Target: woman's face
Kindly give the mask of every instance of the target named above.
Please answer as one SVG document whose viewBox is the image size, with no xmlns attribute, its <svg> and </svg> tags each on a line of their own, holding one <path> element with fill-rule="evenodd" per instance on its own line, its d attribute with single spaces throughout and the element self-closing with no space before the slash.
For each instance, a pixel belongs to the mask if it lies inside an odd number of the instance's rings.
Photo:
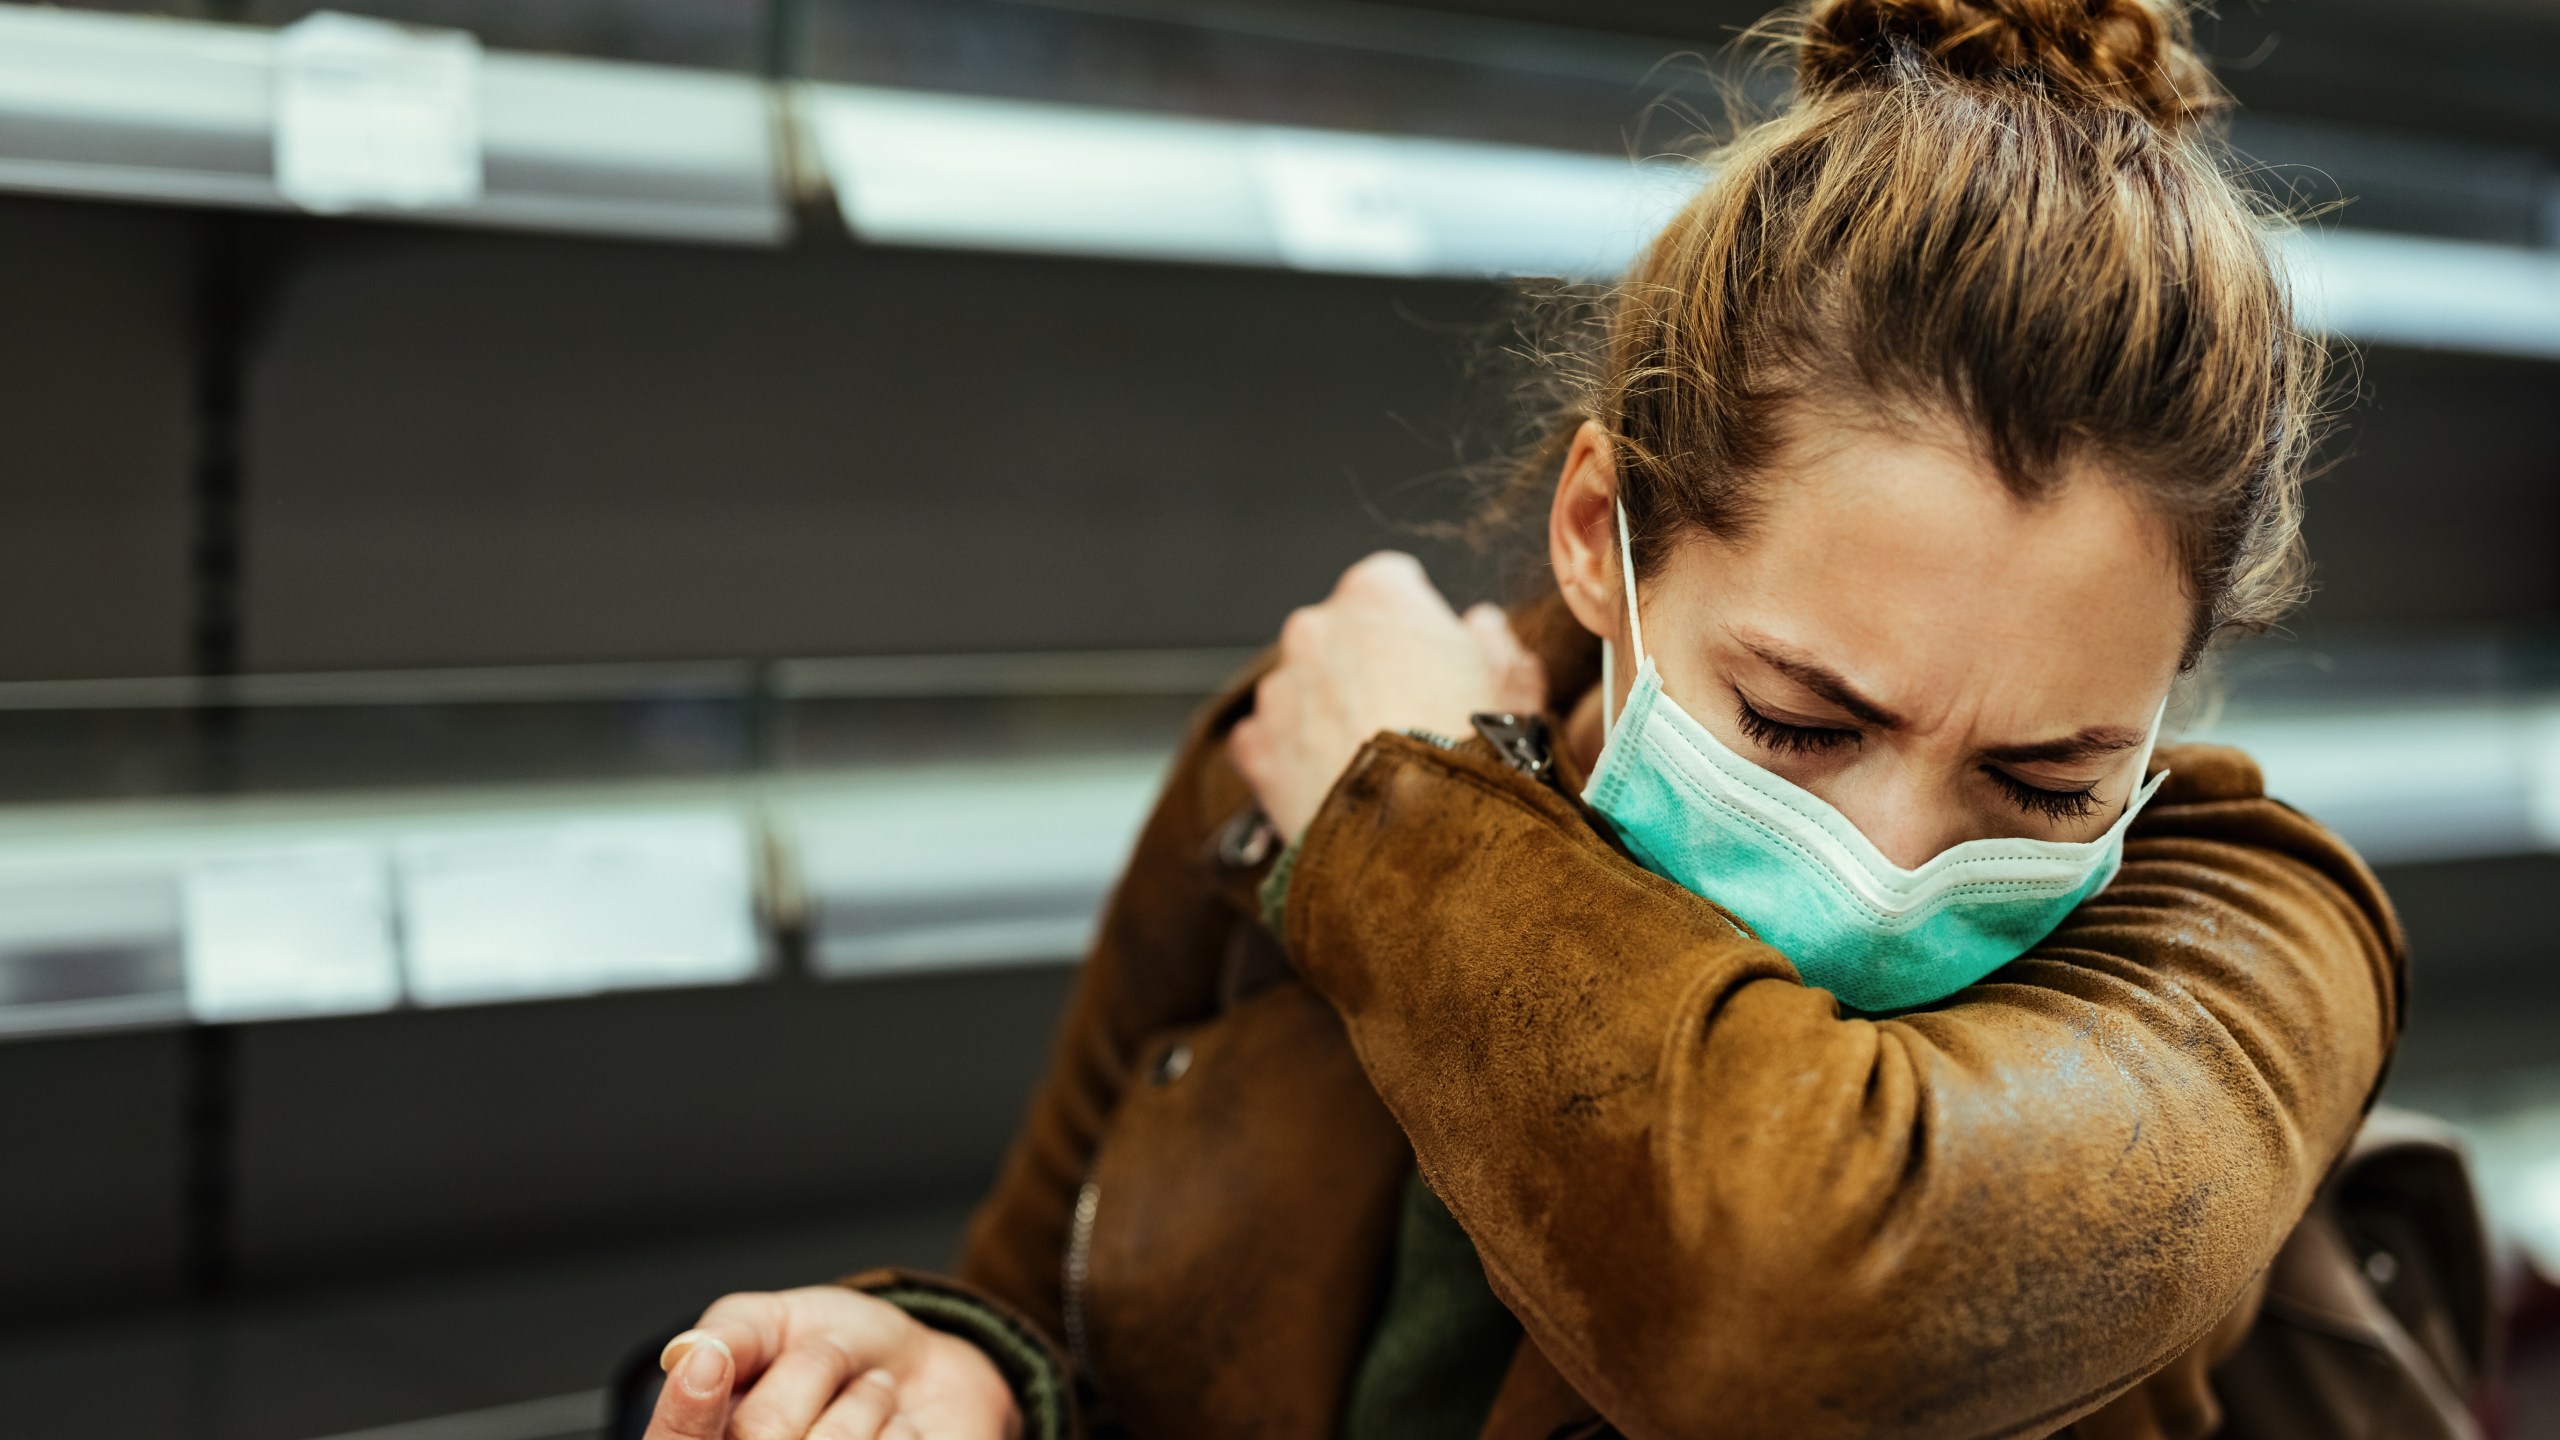
<svg viewBox="0 0 2560 1440">
<path fill-rule="evenodd" d="M 2141 748 L 2175 676 L 2191 612 L 2165 527 L 2097 474 L 2079 476 L 2034 505 L 2017 500 L 1955 434 L 1839 426 L 1809 431 L 1789 446 L 1763 486 L 1756 523 L 1739 543 L 1698 532 L 1675 546 L 1640 588 L 1643 638 L 1671 699 L 1735 751 L 1832 803 L 1895 863 L 1912 868 L 1965 839 L 2017 836 L 2089 841 L 2110 828 L 2137 784 Z M 1615 547 L 1614 479 L 1603 434 L 1586 425 L 1567 463 L 1551 521 L 1551 556 L 1573 613 L 1618 649 L 1618 706 L 1635 673 Z"/>
</svg>

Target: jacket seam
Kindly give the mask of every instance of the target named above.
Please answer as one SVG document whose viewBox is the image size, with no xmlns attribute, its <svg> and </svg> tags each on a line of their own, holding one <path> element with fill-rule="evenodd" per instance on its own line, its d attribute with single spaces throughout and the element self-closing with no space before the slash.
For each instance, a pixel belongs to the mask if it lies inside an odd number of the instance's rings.
<svg viewBox="0 0 2560 1440">
<path fill-rule="evenodd" d="M 2220 1320 L 2216 1316 L 2152 1359 L 2121 1373 L 2115 1378 L 2082 1392 L 2079 1396 L 2049 1408 L 2014 1425 L 1975 1432 L 1969 1440 L 2019 1440 L 2026 1436 L 2046 1433 L 2052 1426 L 2091 1412 L 2167 1365 L 2209 1333 Z M 1424 763 L 1439 775 L 1560 829 L 1557 817 L 1547 814 L 1543 805 L 1532 802 L 1455 760 L 1459 751 L 1434 752 L 1411 740 L 1397 745 L 1374 738 L 1354 761 L 1353 771 L 1368 770 L 1391 759 L 1400 764 Z M 1489 1274 L 1500 1275 L 1499 1293 L 1517 1310 L 1535 1318 L 1540 1328 L 1551 1334 L 1562 1333 L 1539 1302 L 1514 1281 L 1507 1267 L 1479 1248 L 1479 1255 Z M 1332 847 L 1317 842 L 1319 832 L 1345 822 L 1339 817 L 1320 814 L 1319 822 L 1302 837 L 1307 853 L 1299 858 L 1297 882 L 1291 888 L 1304 890 L 1309 879 L 1319 877 L 1330 868 Z M 1290 907 L 1291 947 L 1294 953 L 1303 953 L 1304 905 Z M 2219 800 L 2191 801 L 2184 805 L 2164 807 L 2171 811 L 2208 805 L 2241 805 L 2267 799 L 2262 794 Z M 1755 939 L 1739 922 L 1711 902 L 1702 902 L 1744 938 Z M 1361 1053 L 1365 1069 L 1367 1060 L 1356 1026 L 1349 1031 L 1355 1051 Z M 1648 879 L 1669 885 L 1638 865 L 1633 868 Z M 1700 899 L 1684 889 L 1678 892 L 1689 899 Z M 1578 1381 L 1575 1388 L 1591 1398 Z M 1328 803 L 1327 813 L 1337 809 Z"/>
<path fill-rule="evenodd" d="M 1526 815 L 1554 831 L 1571 834 L 1564 817 L 1549 813 L 1547 805 L 1569 801 L 1532 801 L 1459 760 L 1464 750 L 1437 751 L 1400 737 L 1383 737 L 1370 741 L 1345 775 L 1370 770 L 1388 761 L 1400 765 L 1421 764 L 1440 777 L 1454 781 Z M 1330 800 L 1302 837 L 1291 890 L 1302 892 L 1329 870 L 1332 847 L 1320 842 L 1340 822 L 1339 809 Z M 1703 906 L 1727 927 L 1733 937 L 1762 944 L 1756 933 L 1723 907 L 1654 874 L 1623 855 L 1617 855 L 1642 885 L 1666 888 L 1673 896 Z M 1290 904 L 1284 917 L 1289 927 L 1284 937 L 1292 955 L 1304 955 L 1304 905 Z M 1599 839 L 1598 832 L 1586 823 L 1581 829 Z M 1603 839 L 1603 848 L 1618 853 Z"/>
</svg>

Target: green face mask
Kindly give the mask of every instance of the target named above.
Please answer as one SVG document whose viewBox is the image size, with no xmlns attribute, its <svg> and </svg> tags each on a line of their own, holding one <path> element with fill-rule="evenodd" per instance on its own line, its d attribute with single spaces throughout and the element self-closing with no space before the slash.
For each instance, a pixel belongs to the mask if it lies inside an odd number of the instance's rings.
<svg viewBox="0 0 2560 1440">
<path fill-rule="evenodd" d="M 1893 864 L 1832 805 L 1733 752 L 1663 693 L 1659 674 L 1643 647 L 1623 509 L 1617 517 L 1633 647 L 1640 667 L 1623 712 L 1611 719 L 1607 744 L 1584 795 L 1646 868 L 1724 907 L 1792 960 L 1805 980 L 1860 1012 L 1886 1012 L 1934 1003 L 1974 983 L 2029 950 L 2116 874 L 2130 821 L 2166 778 L 2165 770 L 2138 789 L 2106 835 L 2086 843 L 2003 837 L 1962 842 L 1912 870 Z M 2159 724 L 2157 717 L 2140 761 L 2146 769 Z M 1613 673 L 1602 682 L 1614 696 Z"/>
</svg>

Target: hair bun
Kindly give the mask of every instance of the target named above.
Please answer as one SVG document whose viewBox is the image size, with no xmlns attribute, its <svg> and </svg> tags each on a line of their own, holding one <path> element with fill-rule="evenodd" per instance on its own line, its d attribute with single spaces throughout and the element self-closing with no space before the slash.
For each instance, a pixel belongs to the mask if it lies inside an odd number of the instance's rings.
<svg viewBox="0 0 2560 1440">
<path fill-rule="evenodd" d="M 2132 110 L 2166 130 L 2179 130 L 2224 108 L 2228 100 L 2193 47 L 2192 31 L 2181 0 L 1813 0 L 1798 39 L 1797 68 L 1800 86 L 1808 95 L 1900 82 L 1916 69 L 1968 79 L 2026 81 L 2060 102 Z"/>
</svg>

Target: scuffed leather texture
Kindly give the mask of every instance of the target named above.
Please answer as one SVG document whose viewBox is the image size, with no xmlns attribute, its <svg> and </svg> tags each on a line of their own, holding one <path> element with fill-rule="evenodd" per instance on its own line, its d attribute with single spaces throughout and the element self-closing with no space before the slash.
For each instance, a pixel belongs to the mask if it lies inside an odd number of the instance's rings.
<svg viewBox="0 0 2560 1440">
<path fill-rule="evenodd" d="M 958 1276 L 1027 1315 L 1053 1336 L 1065 1336 L 1061 1270 L 1076 1197 L 1145 1042 L 1169 1029 L 1206 1020 L 1217 1011 L 1222 975 L 1240 929 L 1253 924 L 1259 871 L 1228 873 L 1214 855 L 1217 834 L 1251 799 L 1250 790 L 1224 757 L 1225 732 L 1251 707 L 1252 684 L 1265 666 L 1257 663 L 1196 720 L 1108 904 L 1057 1036 L 1048 1068 L 989 1194 L 972 1218 Z"/>
<path fill-rule="evenodd" d="M 1411 1167 L 1409 1147 L 1360 1071 L 1339 1020 L 1305 985 L 1290 982 L 1264 989 L 1209 1025 L 1170 1032 L 1148 1045 L 1091 1170 L 1097 1196 L 1085 1304 L 1087 1347 L 1119 1421 L 1136 1436 L 1233 1436 L 1237 1440 L 1320 1440 L 1335 1433 L 1390 1255 L 1399 1195 Z"/>
<path fill-rule="evenodd" d="M 1849 1015 L 1716 909 L 1625 861 L 1569 798 L 1503 767 L 1480 742 L 1451 751 L 1381 735 L 1356 758 L 1305 836 L 1287 906 L 1287 950 L 1345 1020 L 1365 1072 L 1483 1257 L 1489 1279 L 1561 1376 L 1626 1436 L 1989 1437 L 2048 1435 L 2164 1369 L 2240 1308 L 2367 1110 L 2400 1026 L 2404 966 L 2396 923 L 2368 871 L 2333 836 L 2260 793 L 2255 766 L 2232 750 L 2184 746 L 2162 755 L 2174 776 L 2132 831 L 2122 874 L 2033 953 L 1935 1009 L 1881 1021 Z"/>
<path fill-rule="evenodd" d="M 2271 1269 L 2265 1310 L 2243 1345 L 2218 1368 L 2214 1379 L 2229 1414 L 2224 1440 L 2481 1440 L 2469 1404 L 2497 1360 L 2489 1239 L 2459 1142 L 2438 1124 L 2386 1108 L 2377 1112 Z"/>
<path fill-rule="evenodd" d="M 1557 1436 L 1604 1437 L 1614 1434 L 1587 1401 L 1562 1376 L 1533 1341 L 1524 1339 L 1517 1349 L 1495 1398 L 1479 1440 L 1554 1440 Z"/>
<path fill-rule="evenodd" d="M 1096 1435 L 1297 1434 L 1342 1391 L 1373 1314 L 1397 1192 L 1417 1150 L 1530 1328 L 1486 1424 L 1486 1440 L 1587 1436 L 2022 1435 L 2054 1432 L 2121 1390 L 2080 1435 L 2175 1440 L 2195 1431 L 2204 1376 L 2254 1315 L 2255 1283 L 2364 1109 L 2400 1021 L 2399 937 L 2369 875 L 2317 827 L 2259 796 L 2256 768 L 2236 752 L 2186 746 L 2162 757 L 2176 772 L 2139 825 L 2123 877 L 2047 946 L 1942 1010 L 1883 1023 L 1844 1016 L 1702 902 L 1640 871 L 1609 846 L 1575 803 L 1467 746 L 1454 753 L 1382 738 L 1337 791 L 1308 840 L 1320 873 L 1292 883 L 1293 950 L 1333 1003 L 1319 1006 L 1274 952 L 1254 894 L 1264 869 L 1222 865 L 1215 842 L 1251 798 L 1223 754 L 1224 733 L 1248 708 L 1259 665 L 1202 713 L 1107 909 L 1042 1085 L 968 1239 L 961 1280 L 1063 1339 L 1061 1274 L 1079 1188 L 1100 1179 L 1086 1292 L 1085 1418 Z M 1310 1145 L 1322 1150 L 1291 1185 L 1256 1167 Z M 1194 1067 L 1156 1093 L 1155 1063 L 1179 1040 Z M 1260 1307 L 1221 1303 L 1225 1286 L 1264 1293 Z M 1247 1411 L 1286 1419 L 1259 1433 L 1232 1417 Z M 1346 1065 L 1357 1062 L 1367 1101 L 1346 1098 Z M 1297 1284 L 1270 1268 L 1302 1263 L 1321 1283 Z"/>
<path fill-rule="evenodd" d="M 2224 1417 L 2212 1370 L 2239 1348 L 2260 1318 L 2265 1286 L 2264 1273 L 2199 1343 L 2189 1346 L 2169 1363 L 2061 1433 L 2069 1440 L 2203 1440 L 2222 1435 Z"/>
</svg>

